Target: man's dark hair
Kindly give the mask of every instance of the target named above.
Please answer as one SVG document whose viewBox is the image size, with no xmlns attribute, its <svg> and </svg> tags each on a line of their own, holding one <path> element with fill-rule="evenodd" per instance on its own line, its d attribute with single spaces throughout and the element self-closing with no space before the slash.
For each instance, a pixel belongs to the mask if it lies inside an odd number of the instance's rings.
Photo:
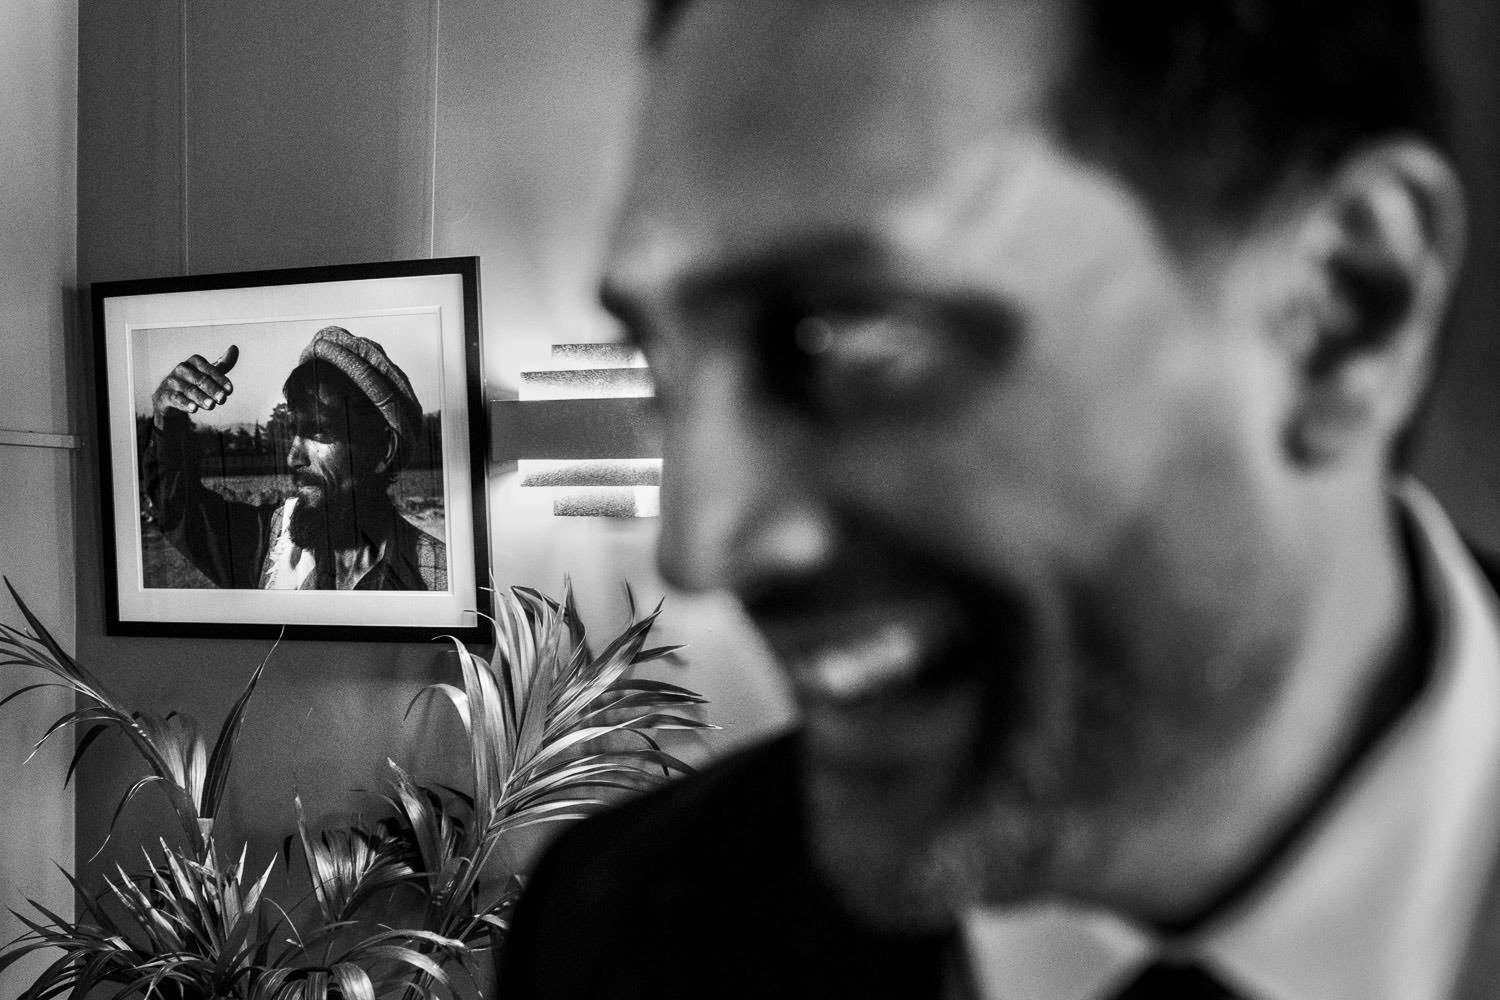
<svg viewBox="0 0 1500 1000">
<path fill-rule="evenodd" d="M 1393 134 L 1417 135 L 1443 148 L 1438 96 L 1425 45 L 1421 0 L 1162 0 L 1156 3 L 1080 0 L 1076 63 L 1056 98 L 1057 120 L 1063 139 L 1083 158 L 1118 170 L 1152 204 L 1169 228 L 1212 220 L 1235 223 L 1247 219 L 1284 180 L 1297 171 L 1324 172 L 1361 144 Z M 674 22 L 692 0 L 652 0 L 647 31 L 652 45 L 665 44 Z"/>
<path fill-rule="evenodd" d="M 288 409 L 296 420 L 311 418 L 323 426 L 334 431 L 351 446 L 351 462 L 356 473 L 369 476 L 385 455 L 391 427 L 381 412 L 359 386 L 335 366 L 311 360 L 296 367 L 284 382 L 283 391 Z M 408 445 L 398 437 L 398 452 L 395 461 L 383 471 L 382 481 L 387 485 L 393 483 L 408 457 Z"/>
<path fill-rule="evenodd" d="M 1078 0 L 1074 62 L 1053 98 L 1054 117 L 1062 142 L 1081 158 L 1117 172 L 1152 207 L 1166 235 L 1183 253 L 1192 253 L 1194 235 L 1217 229 L 1239 229 L 1252 222 L 1271 196 L 1292 178 L 1320 179 L 1361 146 L 1394 136 L 1416 137 L 1451 155 L 1444 126 L 1443 100 L 1427 47 L 1423 0 L 1162 0 L 1137 4 L 1121 0 Z M 647 44 L 666 45 L 676 20 L 694 0 L 651 0 Z M 1424 397 L 1392 450 L 1397 467 L 1408 461 Z M 1439 336 L 1437 362 L 1452 337 Z"/>
<path fill-rule="evenodd" d="M 652 44 L 658 44 L 664 41 L 677 17 L 687 4 L 688 0 L 650 0 L 647 28 L 647 39 Z"/>
<path fill-rule="evenodd" d="M 1443 147 L 1437 89 L 1426 49 L 1421 0 L 1178 0 L 1141 4 L 1087 0 L 1082 4 L 1077 62 L 1056 103 L 1063 138 L 1084 158 L 1118 169 L 1169 222 L 1244 220 L 1293 173 L 1305 171 L 1320 177 L 1361 145 L 1392 135 L 1418 136 Z"/>
</svg>

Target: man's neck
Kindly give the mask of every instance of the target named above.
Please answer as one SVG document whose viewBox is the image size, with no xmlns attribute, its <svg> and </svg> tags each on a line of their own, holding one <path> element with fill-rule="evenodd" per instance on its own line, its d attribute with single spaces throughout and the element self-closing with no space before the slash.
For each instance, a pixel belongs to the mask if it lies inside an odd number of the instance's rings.
<svg viewBox="0 0 1500 1000">
<path fill-rule="evenodd" d="M 1282 689 L 1260 724 L 1235 751 L 1206 766 L 1165 809 L 1153 814 L 1128 838 L 1111 878 L 1138 888 L 1138 894 L 1122 893 L 1115 905 L 1132 916 L 1167 932 L 1183 932 L 1205 921 L 1235 901 L 1297 838 L 1343 780 L 1420 689 L 1429 657 L 1429 624 L 1417 600 L 1402 530 L 1388 511 L 1378 542 L 1330 547 L 1321 590 L 1313 591 L 1312 620 Z"/>
<path fill-rule="evenodd" d="M 342 518 L 341 523 L 349 526 L 347 531 L 338 533 L 341 537 L 329 540 L 330 544 L 317 546 L 313 552 L 320 572 L 326 581 L 325 586 L 341 590 L 354 589 L 371 569 L 384 558 L 394 534 L 395 520 L 399 515 L 386 492 L 361 497 Z"/>
<path fill-rule="evenodd" d="M 1382 736 L 1387 733 L 1423 690 L 1431 674 L 1434 626 L 1433 617 L 1422 596 L 1425 590 L 1419 577 L 1407 525 L 1401 525 L 1402 582 L 1397 591 L 1400 609 L 1392 614 L 1393 634 L 1388 640 L 1388 652 L 1376 659 L 1365 694 L 1351 698 L 1353 724 L 1345 737 L 1333 739 L 1321 780 L 1309 780 L 1302 796 L 1293 799 L 1287 817 L 1262 848 L 1251 853 L 1236 877 L 1195 911 L 1158 928 L 1169 933 L 1185 933 L 1236 904 L 1298 842 Z"/>
</svg>

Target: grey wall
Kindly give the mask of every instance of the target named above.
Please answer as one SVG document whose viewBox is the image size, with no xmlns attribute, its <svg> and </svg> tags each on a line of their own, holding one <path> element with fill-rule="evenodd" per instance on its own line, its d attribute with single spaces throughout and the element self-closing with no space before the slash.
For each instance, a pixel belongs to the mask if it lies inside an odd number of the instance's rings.
<svg viewBox="0 0 1500 1000">
<path fill-rule="evenodd" d="M 73 426 L 69 410 L 67 347 L 73 321 L 72 292 L 75 282 L 76 7 L 66 0 L 0 0 L 0 135 L 5 137 L 0 163 L 0 352 L 0 535 L 0 568 L 68 648 L 74 646 L 74 531 L 72 513 L 74 453 L 67 447 Z M 30 897 L 64 913 L 72 912 L 71 893 L 52 863 L 73 867 L 73 800 L 61 787 L 68 751 L 66 738 L 24 767 L 21 761 L 43 730 L 37 721 L 61 716 L 73 706 L 70 697 L 55 691 L 29 693 L 0 711 L 0 942 L 10 941 L 25 929 L 8 912 Z M 0 972 L 0 996 L 16 996 L 46 960 Z M 0 698 L 42 677 L 0 672 Z M 0 598 L 0 621 L 17 626 L 21 619 L 7 594 Z"/>
<path fill-rule="evenodd" d="M 80 7 L 79 280 L 87 282 L 159 275 L 467 254 L 482 257 L 485 364 L 492 396 L 515 386 L 521 361 L 555 342 L 606 339 L 611 332 L 593 304 L 593 267 L 635 96 L 636 5 L 630 0 L 323 0 L 275 0 L 254 4 L 177 4 L 83 0 Z M 372 803 L 353 789 L 379 787 L 386 756 L 430 774 L 454 760 L 454 722 L 442 711 L 401 722 L 408 701 L 424 683 L 457 679 L 452 657 L 436 645 L 296 642 L 278 648 L 243 730 L 239 769 L 217 835 L 227 843 L 245 836 L 263 865 L 292 826 L 292 793 L 299 790 L 313 819 L 334 819 Z M 80 652 L 141 707 L 182 709 L 215 726 L 268 642 L 126 638 L 104 636 L 96 470 L 88 464 L 79 477 L 78 599 Z M 648 601 L 663 593 L 650 561 L 652 523 L 540 518 L 510 504 L 511 476 L 493 481 L 492 554 L 499 584 L 525 583 L 556 593 L 570 574 L 591 629 L 621 625 L 625 579 Z M 690 645 L 691 667 L 671 676 L 707 694 L 723 733 L 681 747 L 696 761 L 782 723 L 787 708 L 756 643 L 721 605 L 671 596 L 657 635 Z M 99 847 L 116 803 L 138 770 L 132 758 L 106 750 L 93 758 L 79 784 L 78 856 L 85 859 Z M 98 869 L 161 819 L 160 805 L 149 792 L 133 804 Z M 80 368 L 87 368 L 88 342 L 79 339 Z"/>
<path fill-rule="evenodd" d="M 1450 82 L 1453 137 L 1472 208 L 1468 265 L 1456 304 L 1452 339 L 1420 443 L 1415 471 L 1435 487 L 1468 534 L 1493 551 L 1500 551 L 1500 382 L 1500 62 L 1494 58 L 1500 39 L 1500 6 L 1463 0 L 1435 0 L 1438 62 Z"/>
</svg>

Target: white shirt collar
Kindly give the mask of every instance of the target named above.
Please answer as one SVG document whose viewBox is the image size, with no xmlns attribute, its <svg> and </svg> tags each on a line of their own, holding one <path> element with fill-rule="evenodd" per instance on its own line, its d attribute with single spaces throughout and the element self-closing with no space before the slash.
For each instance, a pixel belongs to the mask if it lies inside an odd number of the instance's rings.
<svg viewBox="0 0 1500 1000">
<path fill-rule="evenodd" d="M 1350 777 L 1327 813 L 1303 838 L 1266 885 L 1193 939 L 1174 944 L 1222 971 L 1252 995 L 1277 1000 L 1436 1000 L 1450 993 L 1500 840 L 1500 622 L 1492 590 L 1435 500 L 1417 484 L 1407 480 L 1395 493 L 1412 520 L 1415 546 L 1436 618 L 1434 668 L 1427 688 Z M 965 939 L 983 996 L 1008 1000 L 1098 1000 L 1121 986 L 1161 948 L 1147 930 L 1112 914 L 1048 905 L 972 912 L 964 921 Z"/>
</svg>

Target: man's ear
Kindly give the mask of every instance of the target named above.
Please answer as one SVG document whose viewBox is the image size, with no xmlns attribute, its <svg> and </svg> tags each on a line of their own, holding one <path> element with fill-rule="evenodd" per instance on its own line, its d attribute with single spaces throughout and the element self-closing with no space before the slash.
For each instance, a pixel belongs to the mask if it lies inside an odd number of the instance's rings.
<svg viewBox="0 0 1500 1000">
<path fill-rule="evenodd" d="M 400 457 L 400 439 L 395 429 L 387 426 L 385 430 L 384 443 L 384 450 L 376 465 L 376 473 L 383 475 L 388 474 L 398 470 Z"/>
<path fill-rule="evenodd" d="M 1301 217 L 1297 250 L 1307 269 L 1295 310 L 1298 335 L 1289 339 L 1295 376 L 1294 405 L 1288 415 L 1284 441 L 1293 459 L 1304 466 L 1326 465 L 1358 452 L 1386 455 L 1422 395 L 1463 254 L 1465 207 L 1461 185 L 1451 165 L 1428 144 L 1402 139 L 1370 147 L 1347 160 L 1324 185 Z"/>
</svg>

